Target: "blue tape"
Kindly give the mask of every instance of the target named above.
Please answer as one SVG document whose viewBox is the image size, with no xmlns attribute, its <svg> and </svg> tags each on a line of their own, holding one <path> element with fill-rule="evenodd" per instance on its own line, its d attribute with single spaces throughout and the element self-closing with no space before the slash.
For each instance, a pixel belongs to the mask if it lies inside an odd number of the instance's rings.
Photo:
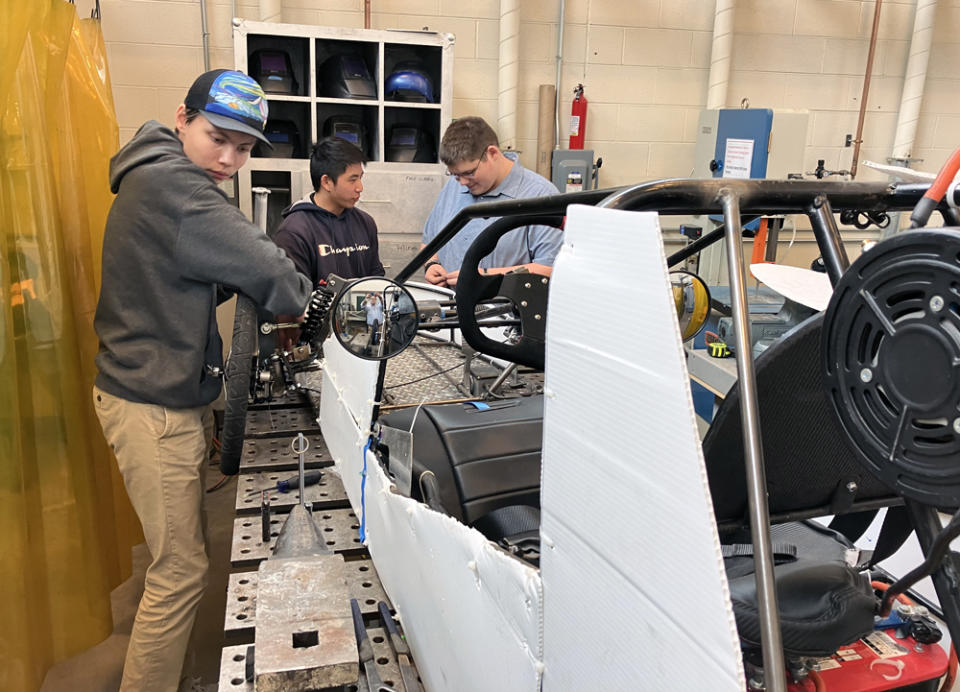
<svg viewBox="0 0 960 692">
<path fill-rule="evenodd" d="M 484 411 L 489 410 L 491 407 L 487 404 L 483 402 L 477 401 L 472 402 L 467 402 L 468 405 L 472 405 L 478 410 Z"/>
<path fill-rule="evenodd" d="M 365 489 L 367 474 L 367 452 L 371 446 L 372 437 L 369 437 L 362 453 L 361 491 L 361 517 L 359 533 L 361 542 L 365 542 L 366 538 L 365 523 Z"/>
</svg>

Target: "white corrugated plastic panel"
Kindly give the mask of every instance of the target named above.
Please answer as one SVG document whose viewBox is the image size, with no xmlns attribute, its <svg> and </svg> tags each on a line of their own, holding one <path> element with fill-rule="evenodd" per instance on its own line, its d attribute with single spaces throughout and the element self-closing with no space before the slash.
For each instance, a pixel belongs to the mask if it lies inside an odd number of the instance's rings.
<svg viewBox="0 0 960 692">
<path fill-rule="evenodd" d="M 544 690 L 744 690 L 745 682 L 678 326 L 656 214 L 573 206 L 568 211 L 565 238 L 551 282 L 547 336 L 541 541 L 544 602 Z M 617 295 L 601 316 L 611 322 L 601 329 L 596 326 L 597 277 L 603 277 L 606 295 Z"/>
<path fill-rule="evenodd" d="M 358 516 L 365 516 L 366 543 L 384 587 L 402 623 L 426 689 L 486 692 L 491 689 L 536 692 L 540 689 L 542 649 L 541 639 L 542 595 L 538 571 L 503 552 L 476 531 L 417 502 L 396 494 L 373 455 L 368 452 L 364 512 L 361 508 L 361 481 L 363 477 L 363 453 L 376 379 L 376 364 L 356 359 L 335 343 L 325 344 L 326 359 L 320 418 L 325 440 L 341 474 L 346 491 Z"/>
</svg>

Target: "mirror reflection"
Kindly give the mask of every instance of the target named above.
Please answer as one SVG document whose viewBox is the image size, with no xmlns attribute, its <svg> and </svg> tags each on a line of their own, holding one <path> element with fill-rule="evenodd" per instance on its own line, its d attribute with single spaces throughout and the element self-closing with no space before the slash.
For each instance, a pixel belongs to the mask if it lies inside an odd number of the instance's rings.
<svg viewBox="0 0 960 692">
<path fill-rule="evenodd" d="M 689 272 L 681 271 L 671 272 L 669 276 L 681 334 L 683 341 L 687 341 L 695 337 L 705 326 L 709 316 L 710 306 L 710 294 L 705 282 L 699 277 Z"/>
<path fill-rule="evenodd" d="M 407 289 L 392 281 L 380 278 L 365 278 L 348 285 L 340 294 L 334 311 L 333 324 L 336 337 L 347 350 L 361 358 L 372 360 L 380 360 L 394 356 L 404 350 L 415 338 L 418 326 L 418 316 L 416 303 Z"/>
</svg>

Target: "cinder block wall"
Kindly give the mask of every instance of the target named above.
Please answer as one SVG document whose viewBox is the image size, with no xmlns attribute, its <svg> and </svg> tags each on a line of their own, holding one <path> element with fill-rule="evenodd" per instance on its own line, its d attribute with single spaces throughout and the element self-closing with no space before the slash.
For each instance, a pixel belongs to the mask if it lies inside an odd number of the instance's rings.
<svg viewBox="0 0 960 692">
<path fill-rule="evenodd" d="M 706 103 L 715 0 L 568 0 L 566 4 L 561 113 L 568 114 L 573 86 L 582 81 L 590 102 L 586 144 L 603 157 L 602 184 L 610 186 L 691 173 L 698 113 Z M 855 132 L 874 6 L 873 0 L 740 0 L 736 3 L 735 42 L 727 106 L 736 107 L 746 98 L 752 107 L 807 109 L 811 113 L 804 168 L 811 172 L 821 157 L 832 170 L 850 167 L 852 148 L 843 148 L 843 134 Z M 169 122 L 192 79 L 203 70 L 199 0 L 102 0 L 103 25 L 123 142 L 148 118 Z M 432 29 L 456 34 L 453 115 L 477 114 L 496 122 L 499 1 L 493 0 L 373 0 L 372 28 Z M 960 0 L 940 0 L 926 86 L 914 155 L 926 159 L 919 167 L 936 171 L 960 140 Z M 885 0 L 860 158 L 884 161 L 892 146 L 915 11 L 914 0 Z M 554 82 L 558 0 L 523 0 L 521 4 L 521 60 L 518 113 L 518 144 L 527 166 L 535 159 L 538 84 Z M 363 0 L 273 0 L 284 22 L 357 27 L 363 26 Z M 247 0 L 209 0 L 207 4 L 212 67 L 233 67 L 230 15 L 260 20 L 260 3 Z M 88 14 L 94 0 L 76 0 L 81 15 Z M 858 179 L 880 178 L 865 169 Z"/>
</svg>

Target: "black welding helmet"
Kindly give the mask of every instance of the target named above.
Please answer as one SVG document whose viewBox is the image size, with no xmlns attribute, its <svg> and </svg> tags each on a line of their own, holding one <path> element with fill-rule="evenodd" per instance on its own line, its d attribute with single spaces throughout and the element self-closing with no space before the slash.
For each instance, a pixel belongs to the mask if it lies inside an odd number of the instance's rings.
<svg viewBox="0 0 960 692">
<path fill-rule="evenodd" d="M 337 114 L 328 117 L 324 123 L 323 130 L 323 135 L 326 137 L 331 136 L 338 137 L 353 144 L 366 153 L 367 152 L 366 141 L 366 129 L 359 118 L 348 115 Z"/>
<path fill-rule="evenodd" d="M 293 121 L 281 119 L 269 119 L 264 130 L 264 135 L 270 141 L 273 150 L 261 145 L 257 146 L 256 156 L 271 158 L 295 158 L 301 156 L 300 139 L 299 129 Z"/>
<path fill-rule="evenodd" d="M 392 126 L 386 144 L 386 161 L 398 162 L 437 163 L 437 156 L 432 137 L 418 125 L 398 123 Z"/>
<path fill-rule="evenodd" d="M 397 101 L 435 103 L 432 79 L 420 61 L 404 61 L 398 63 L 391 74 L 387 78 L 384 86 L 386 99 Z"/>
<path fill-rule="evenodd" d="M 321 95 L 330 98 L 361 99 L 377 99 L 376 85 L 365 62 L 361 56 L 355 53 L 343 53 L 331 56 L 324 61 L 320 70 Z"/>
<path fill-rule="evenodd" d="M 298 91 L 298 83 L 294 76 L 290 58 L 286 51 L 278 50 L 259 50 L 252 53 L 250 59 L 250 74 L 261 86 L 265 93 L 296 95 Z"/>
</svg>

